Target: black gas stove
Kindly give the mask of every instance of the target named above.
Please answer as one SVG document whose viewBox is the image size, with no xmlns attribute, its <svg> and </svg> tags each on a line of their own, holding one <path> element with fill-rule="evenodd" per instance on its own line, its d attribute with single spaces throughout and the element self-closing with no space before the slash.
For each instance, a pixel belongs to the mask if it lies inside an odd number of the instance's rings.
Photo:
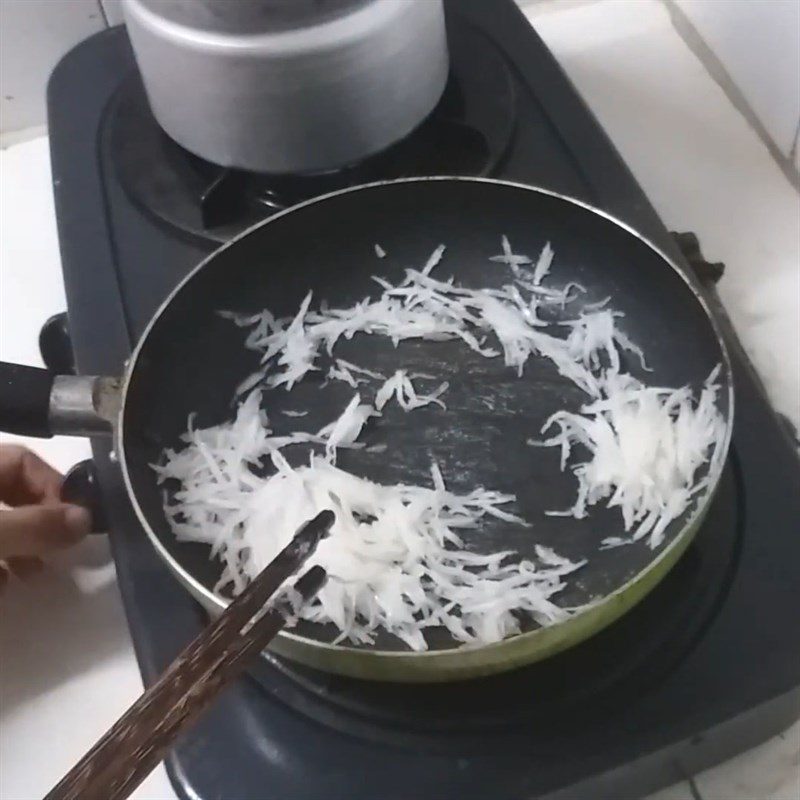
<svg viewBox="0 0 800 800">
<path fill-rule="evenodd" d="M 694 237 L 669 235 L 623 162 L 556 62 L 511 0 L 451 0 L 447 5 L 452 74 L 440 105 L 416 132 L 385 152 L 335 173 L 269 177 L 222 169 L 187 154 L 160 132 L 150 114 L 125 33 L 115 28 L 84 42 L 60 63 L 49 84 L 49 118 L 55 195 L 74 362 L 82 373 L 117 375 L 156 306 L 185 273 L 220 242 L 278 209 L 342 186 L 409 174 L 488 174 L 538 185 L 596 204 L 634 226 L 707 283 L 709 297 L 727 332 L 736 385 L 736 421 L 731 453 L 716 499 L 694 544 L 662 584 L 627 616 L 589 641 L 546 662 L 495 678 L 439 687 L 391 686 L 329 676 L 271 658 L 229 690 L 168 758 L 168 770 L 179 796 L 194 799 L 379 800 L 418 798 L 626 798 L 640 796 L 748 748 L 788 726 L 800 713 L 800 641 L 795 620 L 800 601 L 800 500 L 797 493 L 800 470 L 791 438 L 772 410 L 712 291 L 721 266 L 704 263 Z M 159 560 L 136 522 L 106 444 L 97 442 L 94 451 L 125 608 L 144 680 L 149 683 L 204 624 L 205 616 Z M 47 355 L 63 367 L 70 359 L 51 328 L 45 339 Z"/>
</svg>

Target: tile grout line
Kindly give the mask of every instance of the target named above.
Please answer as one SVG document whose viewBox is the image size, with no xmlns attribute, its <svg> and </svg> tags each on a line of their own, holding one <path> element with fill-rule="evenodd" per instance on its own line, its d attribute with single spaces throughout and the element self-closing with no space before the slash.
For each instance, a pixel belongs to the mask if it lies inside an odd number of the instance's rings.
<svg viewBox="0 0 800 800">
<path fill-rule="evenodd" d="M 673 26 L 676 31 L 686 45 L 700 62 L 710 76 L 722 90 L 735 109 L 742 115 L 749 126 L 767 148 L 771 156 L 794 189 L 800 192 L 800 175 L 792 162 L 793 154 L 785 156 L 755 113 L 746 98 L 733 80 L 725 67 L 686 15 L 674 0 L 660 0 L 661 4 L 666 8 Z M 793 150 L 797 145 L 796 138 Z"/>
<path fill-rule="evenodd" d="M 789 154 L 789 159 L 793 161 L 798 153 L 798 149 L 800 146 L 800 119 L 799 117 L 795 131 L 794 141 L 791 147 Z"/>
<path fill-rule="evenodd" d="M 689 776 L 687 779 L 687 783 L 693 800 L 703 800 L 702 796 L 696 784 L 695 780 L 693 776 Z"/>
<path fill-rule="evenodd" d="M 112 27 L 109 21 L 109 19 L 104 6 L 103 5 L 102 0 L 96 0 L 97 5 L 102 18 L 106 29 Z"/>
<path fill-rule="evenodd" d="M 553 13 L 572 10 L 595 4 L 604 0 L 514 0 L 526 16 L 531 15 L 541 16 Z"/>
</svg>

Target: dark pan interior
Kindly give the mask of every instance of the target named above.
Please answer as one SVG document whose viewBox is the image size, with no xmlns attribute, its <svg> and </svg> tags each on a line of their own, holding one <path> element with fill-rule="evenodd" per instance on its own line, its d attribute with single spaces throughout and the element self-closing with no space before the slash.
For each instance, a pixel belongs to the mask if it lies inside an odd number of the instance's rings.
<svg viewBox="0 0 800 800">
<path fill-rule="evenodd" d="M 515 251 L 536 256 L 548 240 L 556 251 L 550 286 L 577 280 L 588 291 L 560 314 L 573 319 L 583 305 L 612 296 L 612 306 L 626 315 L 619 325 L 643 349 L 653 370 L 645 381 L 675 387 L 688 383 L 698 387 L 723 356 L 715 330 L 687 283 L 643 241 L 603 217 L 560 198 L 509 185 L 475 181 L 445 180 L 392 183 L 337 195 L 275 218 L 217 253 L 176 295 L 149 333 L 138 360 L 127 399 L 124 432 L 127 465 L 138 501 L 154 532 L 186 571 L 211 588 L 220 572 L 205 546 L 175 542 L 162 512 L 162 495 L 150 466 L 166 446 L 177 446 L 190 412 L 197 412 L 199 427 L 216 424 L 232 416 L 234 387 L 258 364 L 258 355 L 243 348 L 243 331 L 214 313 L 222 308 L 253 312 L 267 307 L 280 316 L 293 315 L 308 289 L 332 305 L 346 305 L 380 290 L 369 278 L 375 273 L 395 282 L 407 266 L 421 266 L 439 242 L 448 247 L 437 274 L 469 286 L 499 286 L 508 281 L 507 267 L 486 260 L 500 251 L 500 235 L 507 234 Z M 387 452 L 341 451 L 338 466 L 377 481 L 429 484 L 430 459 L 436 458 L 450 489 L 468 491 L 478 485 L 516 494 L 516 511 L 534 524 L 527 530 L 495 520 L 468 535 L 470 546 L 485 553 L 509 548 L 530 556 L 535 543 L 546 544 L 571 559 L 590 558 L 558 599 L 569 606 L 608 594 L 644 570 L 656 555 L 645 543 L 599 552 L 599 541 L 622 530 L 620 514 L 596 507 L 587 520 L 545 517 L 544 510 L 566 508 L 574 502 L 577 484 L 570 471 L 561 473 L 557 448 L 535 448 L 526 444 L 555 409 L 578 409 L 586 397 L 546 360 L 530 358 L 521 379 L 499 359 L 484 359 L 459 342 L 404 342 L 396 350 L 387 339 L 360 335 L 338 347 L 336 355 L 387 375 L 401 367 L 438 376 L 428 387 L 448 379 L 447 410 L 425 408 L 406 414 L 391 402 L 363 436 L 367 444 L 388 443 Z M 283 388 L 265 393 L 265 404 L 277 433 L 318 429 L 341 412 L 354 390 L 338 382 L 322 387 L 324 373 L 312 373 L 289 394 Z M 329 641 L 331 631 L 309 626 L 297 632 Z M 296 420 L 275 412 L 285 409 L 308 410 L 308 416 Z M 405 649 L 387 635 L 378 647 Z M 667 541 L 681 532 L 680 520 L 670 525 Z M 379 260 L 372 249 L 377 241 L 389 255 Z M 626 364 L 633 374 L 642 375 L 635 358 Z M 376 387 L 364 387 L 361 395 L 369 398 Z"/>
</svg>

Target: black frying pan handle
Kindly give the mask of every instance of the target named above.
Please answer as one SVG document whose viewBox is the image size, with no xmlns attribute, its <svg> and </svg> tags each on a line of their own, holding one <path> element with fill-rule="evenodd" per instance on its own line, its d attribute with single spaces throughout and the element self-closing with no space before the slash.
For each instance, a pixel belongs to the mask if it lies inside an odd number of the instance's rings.
<svg viewBox="0 0 800 800">
<path fill-rule="evenodd" d="M 0 361 L 0 430 L 15 434 L 45 438 L 53 436 L 50 424 L 50 400 L 55 377 L 53 373 L 45 369 Z"/>
<path fill-rule="evenodd" d="M 80 436 L 101 436 L 111 434 L 121 401 L 121 380 L 107 377 L 66 375 L 40 368 L 4 362 L 0 362 L 0 431 L 45 438 L 58 434 Z"/>
<path fill-rule="evenodd" d="M 52 428 L 52 400 L 56 374 L 46 369 L 0 361 L 0 430 L 20 435 L 40 437 L 51 437 L 54 432 Z M 61 500 L 83 506 L 90 512 L 92 519 L 91 532 L 96 533 L 106 532 L 108 528 L 95 468 L 93 461 L 89 460 L 75 465 L 65 476 L 61 491 Z"/>
</svg>

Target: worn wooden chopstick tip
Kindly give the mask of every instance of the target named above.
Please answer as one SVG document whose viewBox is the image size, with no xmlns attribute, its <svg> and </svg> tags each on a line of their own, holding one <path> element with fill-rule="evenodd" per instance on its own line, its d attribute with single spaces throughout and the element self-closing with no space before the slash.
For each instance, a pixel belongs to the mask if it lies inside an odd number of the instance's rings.
<svg viewBox="0 0 800 800">
<path fill-rule="evenodd" d="M 333 511 L 329 510 L 323 510 L 317 514 L 314 518 L 302 525 L 295 535 L 292 543 L 298 548 L 298 554 L 302 559 L 302 556 L 307 555 L 314 551 L 321 540 L 327 537 L 331 528 L 335 521 L 335 515 Z"/>
</svg>

